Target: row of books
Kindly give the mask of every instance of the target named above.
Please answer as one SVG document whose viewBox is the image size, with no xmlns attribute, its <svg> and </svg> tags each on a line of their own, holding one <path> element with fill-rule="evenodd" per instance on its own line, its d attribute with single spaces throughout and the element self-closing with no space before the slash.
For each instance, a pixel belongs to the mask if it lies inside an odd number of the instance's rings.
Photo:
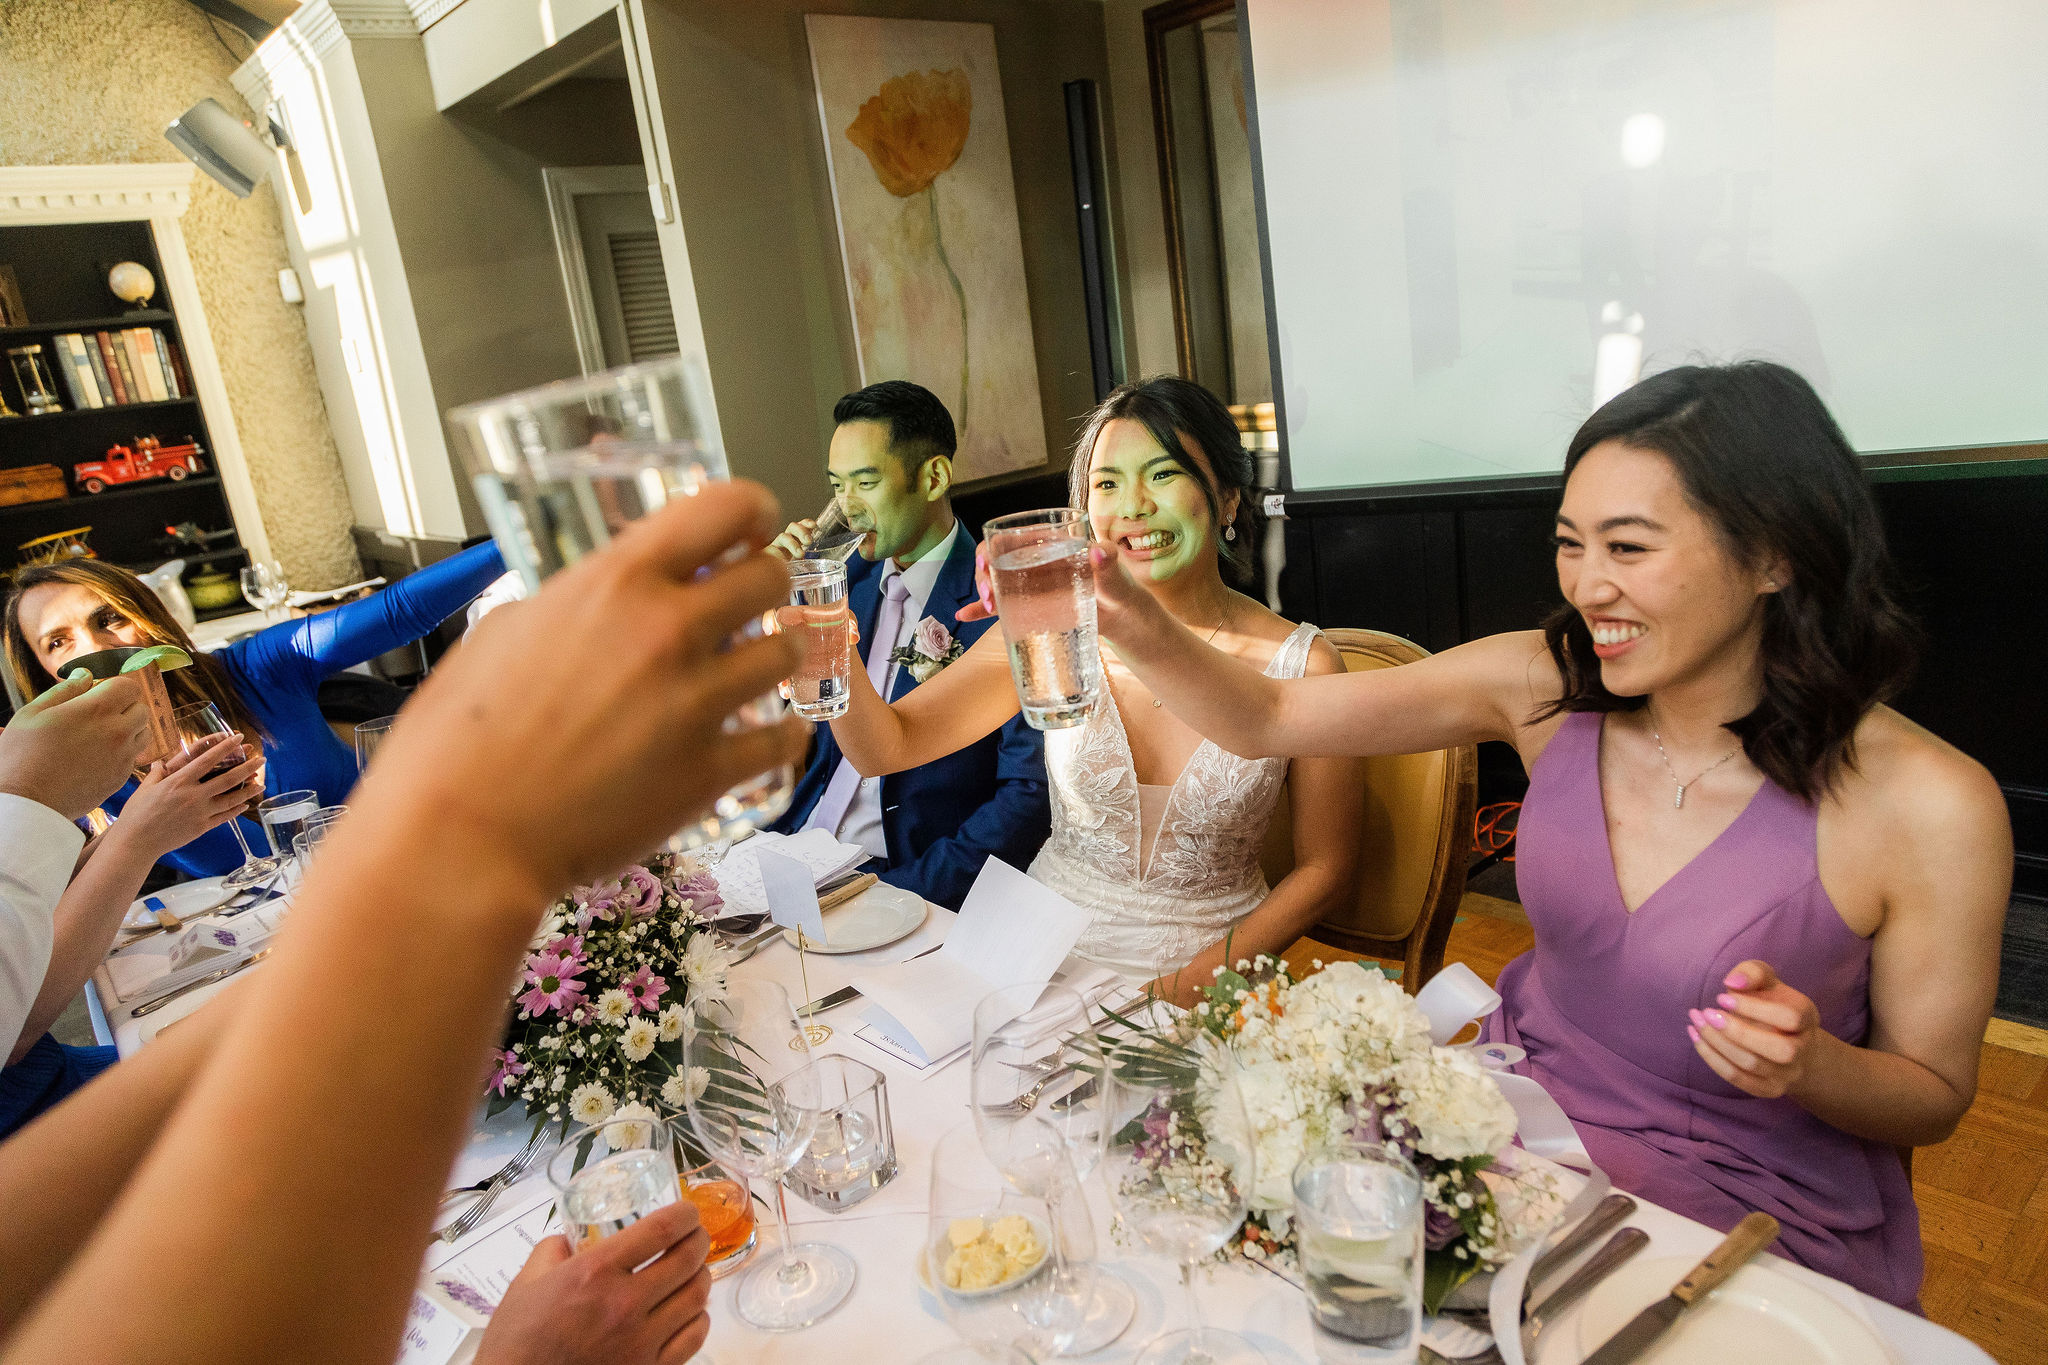
<svg viewBox="0 0 2048 1365">
<path fill-rule="evenodd" d="M 69 391 L 74 410 L 190 397 L 190 381 L 177 345 L 156 328 L 138 327 L 112 332 L 56 334 L 52 339 L 54 368 Z"/>
</svg>

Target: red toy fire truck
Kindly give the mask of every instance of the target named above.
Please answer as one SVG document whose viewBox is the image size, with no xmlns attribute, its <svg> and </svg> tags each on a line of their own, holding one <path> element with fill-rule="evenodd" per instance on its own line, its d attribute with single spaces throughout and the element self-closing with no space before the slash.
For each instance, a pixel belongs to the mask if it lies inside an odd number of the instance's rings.
<svg viewBox="0 0 2048 1365">
<path fill-rule="evenodd" d="M 189 437 L 184 444 L 163 447 L 154 436 L 135 440 L 134 446 L 116 445 L 108 449 L 105 460 L 82 462 L 74 466 L 72 472 L 78 487 L 87 494 L 102 493 L 108 486 L 158 478 L 167 478 L 175 482 L 206 470 L 200 445 Z"/>
</svg>

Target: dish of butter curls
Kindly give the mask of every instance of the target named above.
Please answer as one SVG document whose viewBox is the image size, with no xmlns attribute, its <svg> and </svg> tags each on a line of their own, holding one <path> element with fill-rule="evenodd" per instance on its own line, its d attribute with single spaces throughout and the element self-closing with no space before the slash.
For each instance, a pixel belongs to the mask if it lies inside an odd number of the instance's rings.
<svg viewBox="0 0 2048 1365">
<path fill-rule="evenodd" d="M 952 1220 L 947 1233 L 951 1248 L 943 1267 L 943 1280 L 948 1288 L 969 1292 L 992 1289 L 1025 1275 L 1043 1261 L 1047 1250 L 1037 1228 L 1023 1215 L 1007 1215 L 990 1222 L 978 1217 Z"/>
</svg>

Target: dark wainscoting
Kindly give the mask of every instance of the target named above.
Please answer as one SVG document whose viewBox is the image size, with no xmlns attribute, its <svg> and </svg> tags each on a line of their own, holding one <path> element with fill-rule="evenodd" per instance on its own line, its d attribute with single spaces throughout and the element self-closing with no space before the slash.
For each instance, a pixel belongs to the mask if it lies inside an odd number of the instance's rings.
<svg viewBox="0 0 2048 1365">
<path fill-rule="evenodd" d="M 1907 602 L 1927 633 L 1927 648 L 1913 685 L 1896 703 L 1902 712 L 1987 764 L 2007 794 L 2018 842 L 2017 893 L 2048 899 L 2048 637 L 2039 600 L 2048 585 L 2048 468 L 2023 467 L 1927 466 L 1872 471 Z M 1559 600 L 1549 539 L 1560 486 L 1554 479 L 1534 479 L 1479 491 L 1392 492 L 1359 497 L 1290 496 L 1282 596 L 1285 614 L 1327 627 L 1361 626 L 1393 631 L 1437 651 L 1489 633 L 1534 627 Z M 1517 798 L 1524 783 L 1512 753 L 1482 755 L 1482 801 Z"/>
</svg>

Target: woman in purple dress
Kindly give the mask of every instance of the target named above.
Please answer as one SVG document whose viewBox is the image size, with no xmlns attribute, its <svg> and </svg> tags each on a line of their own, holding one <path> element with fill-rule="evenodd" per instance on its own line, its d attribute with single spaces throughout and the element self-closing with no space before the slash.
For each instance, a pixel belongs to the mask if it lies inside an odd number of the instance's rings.
<svg viewBox="0 0 2048 1365">
<path fill-rule="evenodd" d="M 1555 541 L 1563 606 L 1543 630 L 1488 637 L 1398 669 L 1279 682 L 1205 648 L 1108 560 L 1097 565 L 1101 628 L 1138 677 L 1196 730 L 1243 757 L 1413 752 L 1492 739 L 1514 744 L 1530 774 L 1516 868 L 1536 947 L 1503 971 L 1494 1033 L 1528 1049 L 1527 1071 L 1556 1098 L 1615 1184 L 1723 1230 L 1754 1208 L 1781 1221 L 1781 1253 L 1898 1305 L 1915 1305 L 1922 1271 L 1917 1212 L 1899 1150 L 1946 1139 L 1974 1098 L 1980 1043 L 1993 1001 L 2013 854 L 1999 788 L 1980 765 L 1886 706 L 1910 668 L 1913 632 L 1892 597 L 1881 525 L 1866 481 L 1840 431 L 1806 381 L 1778 365 L 1672 369 L 1644 381 L 1594 412 L 1569 445 Z"/>
</svg>

